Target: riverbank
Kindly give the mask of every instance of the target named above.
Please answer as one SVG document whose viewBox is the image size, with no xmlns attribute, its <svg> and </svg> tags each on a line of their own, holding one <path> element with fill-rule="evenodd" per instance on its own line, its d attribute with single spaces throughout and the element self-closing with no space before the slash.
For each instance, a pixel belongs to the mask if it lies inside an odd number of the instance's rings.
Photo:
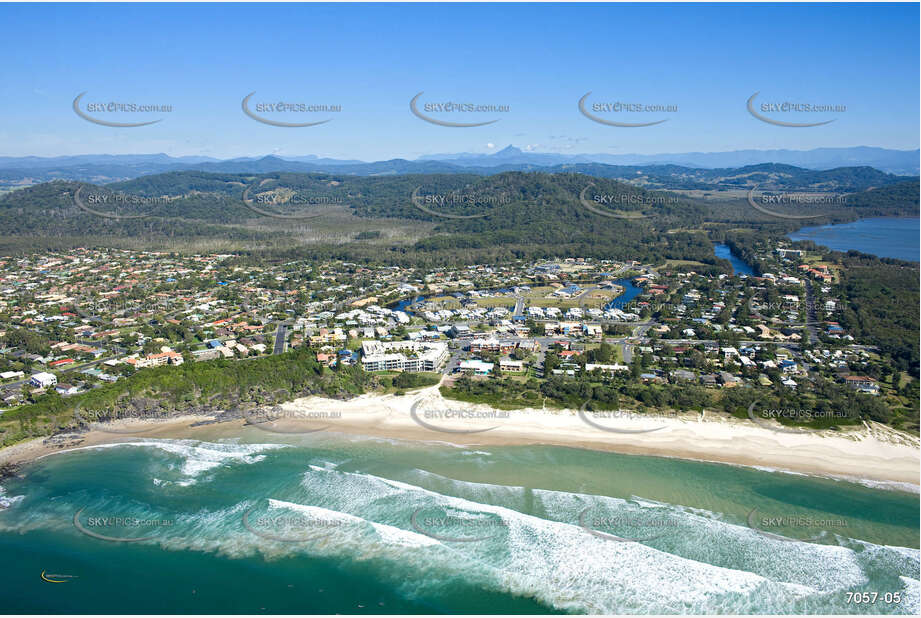
<svg viewBox="0 0 921 618">
<path fill-rule="evenodd" d="M 775 431 L 779 425 L 769 427 L 709 412 L 703 414 L 626 416 L 532 409 L 506 411 L 444 399 L 435 386 L 407 395 L 365 395 L 345 402 L 315 397 L 295 400 L 283 405 L 284 418 L 275 422 L 250 424 L 243 420 L 201 424 L 212 417 L 190 416 L 162 421 L 119 421 L 55 443 L 42 438 L 0 450 L 0 464 L 20 464 L 57 452 L 143 438 L 181 438 L 208 441 L 237 438 L 265 441 L 268 436 L 282 442 L 326 431 L 372 437 L 463 445 L 550 445 L 714 462 L 861 481 L 917 492 L 919 484 L 919 439 L 876 423 L 842 431 Z"/>
</svg>

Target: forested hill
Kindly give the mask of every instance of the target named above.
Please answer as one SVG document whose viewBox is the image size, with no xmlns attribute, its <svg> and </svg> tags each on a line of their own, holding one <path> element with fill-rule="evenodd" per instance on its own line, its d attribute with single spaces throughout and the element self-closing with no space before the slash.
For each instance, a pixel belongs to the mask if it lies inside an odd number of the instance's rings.
<svg viewBox="0 0 921 618">
<path fill-rule="evenodd" d="M 571 222 L 589 211 L 581 206 L 586 201 L 605 213 L 637 217 L 641 215 L 700 221 L 705 211 L 698 202 L 673 193 L 650 190 L 611 179 L 593 178 L 571 173 L 559 174 L 508 172 L 486 177 L 473 174 L 440 174 L 363 177 L 322 174 L 275 173 L 254 175 L 172 172 L 101 186 L 82 183 L 59 181 L 18 190 L 0 198 L 0 212 L 16 212 L 21 214 L 81 211 L 75 198 L 79 188 L 85 212 L 91 210 L 118 217 L 176 218 L 220 224 L 244 224 L 261 215 L 308 216 L 344 207 L 356 216 L 368 218 L 401 218 L 448 222 L 464 228 L 455 217 L 483 216 L 494 226 L 516 228 L 525 223 Z"/>
<path fill-rule="evenodd" d="M 386 246 L 388 259 L 408 259 L 425 254 L 468 259 L 569 254 L 627 259 L 688 259 L 714 264 L 709 241 L 714 232 L 740 225 L 782 229 L 792 221 L 768 217 L 750 207 L 744 190 L 716 199 L 693 198 L 679 192 L 658 191 L 618 180 L 575 173 L 506 172 L 485 176 L 474 174 L 415 174 L 367 177 L 348 175 L 275 172 L 268 174 L 220 174 L 192 171 L 153 175 L 102 186 L 60 180 L 18 190 L 0 197 L 0 232 L 3 251 L 96 244 L 200 251 L 204 240 L 212 250 L 254 250 L 268 247 L 325 246 L 341 258 L 381 255 L 381 246 Z M 917 179 L 850 194 L 846 202 L 829 212 L 828 221 L 877 214 L 916 214 L 918 185 Z M 751 166 L 748 177 L 757 180 L 785 175 L 791 166 Z M 848 168 L 867 172 L 864 181 L 878 180 L 875 169 Z M 364 243 L 378 248 L 366 251 L 352 246 Z"/>
<path fill-rule="evenodd" d="M 918 179 L 917 177 L 899 176 L 883 172 L 871 167 L 844 167 L 827 170 L 811 170 L 788 165 L 768 163 L 735 168 L 704 169 L 670 165 L 624 166 L 591 163 L 587 164 L 565 164 L 542 168 L 531 166 L 527 169 L 552 173 L 571 172 L 597 177 L 620 179 L 655 189 L 724 191 L 734 189 L 749 189 L 755 187 L 770 190 L 803 191 L 819 191 L 849 193 Z M 489 169 L 505 171 L 522 168 L 522 166 L 504 166 Z M 482 173 L 487 171 L 468 167 Z"/>
<path fill-rule="evenodd" d="M 662 232 L 701 224 L 707 212 L 702 204 L 679 195 L 652 191 L 609 179 L 590 178 L 583 175 L 510 172 L 489 176 L 450 174 L 368 177 L 279 173 L 264 175 L 211 174 L 200 172 L 178 172 L 140 178 L 103 187 L 71 182 L 54 182 L 23 189 L 0 198 L 0 230 L 8 239 L 30 239 L 20 247 L 55 239 L 107 243 L 118 239 L 152 245 L 170 240 L 170 250 L 183 243 L 210 237 L 252 249 L 289 240 L 294 243 L 326 233 L 314 246 L 327 238 L 338 247 L 367 237 L 399 254 L 438 253 L 449 259 L 471 251 L 485 257 L 497 256 L 496 249 L 537 256 L 562 251 L 611 257 L 694 256 L 714 261 L 707 239 L 699 234 Z"/>
</svg>

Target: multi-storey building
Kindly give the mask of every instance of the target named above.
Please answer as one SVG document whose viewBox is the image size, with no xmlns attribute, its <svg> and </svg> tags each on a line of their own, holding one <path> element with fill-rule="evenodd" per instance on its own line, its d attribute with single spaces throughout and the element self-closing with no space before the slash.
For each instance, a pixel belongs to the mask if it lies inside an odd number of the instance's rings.
<svg viewBox="0 0 921 618">
<path fill-rule="evenodd" d="M 447 345 L 441 342 L 417 341 L 405 341 L 383 342 L 375 340 L 362 342 L 362 365 L 365 371 L 385 371 L 432 372 L 437 371 L 449 357 Z"/>
</svg>

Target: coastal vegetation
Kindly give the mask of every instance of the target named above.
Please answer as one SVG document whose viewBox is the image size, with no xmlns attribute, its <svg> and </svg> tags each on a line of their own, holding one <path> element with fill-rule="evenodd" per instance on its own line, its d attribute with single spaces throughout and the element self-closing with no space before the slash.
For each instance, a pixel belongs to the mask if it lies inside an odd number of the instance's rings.
<svg viewBox="0 0 921 618">
<path fill-rule="evenodd" d="M 809 393 L 799 393 L 785 389 L 708 389 L 694 385 L 645 384 L 625 378 L 603 378 L 598 371 L 573 378 L 553 376 L 545 380 L 487 379 L 464 377 L 440 389 L 444 397 L 473 403 L 484 404 L 501 409 L 535 408 L 544 409 L 626 410 L 651 416 L 669 411 L 683 413 L 708 411 L 727 414 L 742 419 L 748 419 L 748 408 L 754 404 L 753 414 L 777 420 L 785 425 L 816 429 L 843 428 L 860 424 L 862 420 L 891 423 L 897 419 L 884 403 L 872 397 L 859 395 L 842 386 L 828 385 Z M 785 415 L 771 414 L 775 410 L 785 410 Z"/>
<path fill-rule="evenodd" d="M 128 418 L 145 419 L 162 419 L 185 414 L 213 414 L 245 407 L 268 406 L 296 398 L 317 395 L 333 398 L 351 397 L 380 387 L 374 375 L 363 372 L 359 367 L 341 366 L 331 370 L 315 361 L 315 353 L 307 348 L 299 348 L 282 354 L 243 360 L 218 360 L 141 369 L 125 379 L 65 399 L 53 390 L 36 398 L 33 402 L 6 412 L 0 417 L 0 445 L 5 446 L 23 440 L 61 432 L 87 429 L 88 423 Z"/>
</svg>

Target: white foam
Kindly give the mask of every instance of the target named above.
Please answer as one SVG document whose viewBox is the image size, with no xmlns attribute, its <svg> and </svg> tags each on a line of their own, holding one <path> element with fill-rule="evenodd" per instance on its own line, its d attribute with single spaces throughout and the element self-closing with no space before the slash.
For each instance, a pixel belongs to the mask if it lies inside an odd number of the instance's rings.
<svg viewBox="0 0 921 618">
<path fill-rule="evenodd" d="M 337 465 L 331 462 L 325 461 L 322 466 L 318 466 L 313 464 L 308 464 L 308 466 L 311 470 L 321 472 L 335 470 Z"/>
<path fill-rule="evenodd" d="M 270 557 L 300 553 L 327 556 L 347 562 L 376 560 L 375 571 L 403 595 L 422 597 L 440 592 L 438 587 L 461 579 L 473 586 L 536 599 L 561 611 L 602 614 L 621 613 L 821 613 L 830 606 L 846 610 L 843 591 L 867 582 L 866 559 L 882 564 L 888 572 L 910 574 L 919 550 L 862 543 L 864 548 L 771 540 L 740 524 L 726 523 L 720 514 L 637 497 L 629 499 L 460 481 L 417 469 L 409 473 L 414 481 L 436 487 L 440 491 L 363 472 L 345 472 L 320 462 L 304 473 L 299 486 L 283 499 L 269 499 L 269 509 L 290 509 L 313 517 L 345 523 L 324 529 L 303 543 L 274 542 L 251 533 L 240 525 L 242 514 L 253 507 L 252 499 L 218 511 L 204 511 L 183 517 L 168 538 L 157 538 L 163 547 L 216 552 L 236 557 L 260 552 Z M 593 514 L 667 514 L 677 520 L 684 532 L 655 546 L 610 541 L 590 534 L 578 525 L 578 513 L 590 506 Z M 182 470 L 198 474 L 227 462 L 258 462 L 262 451 L 282 445 L 240 445 L 151 440 L 127 443 L 158 448 L 182 456 Z M 489 537 L 477 542 L 442 542 L 410 529 L 412 512 L 450 512 L 459 519 L 499 519 L 502 525 L 490 528 Z M 917 607 L 918 583 L 911 577 L 902 577 L 908 607 Z M 521 503 L 531 499 L 536 517 L 503 505 Z"/>
<path fill-rule="evenodd" d="M 365 519 L 350 514 L 317 506 L 299 504 L 276 499 L 268 499 L 269 507 L 275 509 L 285 509 L 297 512 L 314 518 L 347 523 L 362 523 Z"/>
<path fill-rule="evenodd" d="M 921 611 L 921 581 L 903 576 L 899 578 L 903 585 L 902 596 L 900 604 L 902 610 L 907 614 L 918 615 Z"/>
<path fill-rule="evenodd" d="M 854 551 L 848 548 L 793 540 L 782 540 L 763 535 L 745 525 L 726 522 L 721 515 L 700 509 L 668 505 L 652 501 L 627 501 L 609 497 L 536 490 L 534 500 L 553 518 L 570 518 L 587 508 L 592 509 L 585 521 L 590 524 L 596 518 L 609 518 L 634 523 L 636 538 L 659 537 L 651 544 L 664 548 L 671 554 L 705 563 L 757 574 L 773 582 L 807 587 L 814 590 L 833 590 L 855 585 L 867 580 Z M 655 527 L 643 527 L 643 521 L 666 523 Z"/>
<path fill-rule="evenodd" d="M 795 476 L 801 476 L 805 477 L 810 475 L 804 473 L 785 469 L 765 466 L 760 466 L 756 465 L 750 466 L 745 466 L 739 465 L 739 467 L 749 467 L 761 471 L 773 473 L 780 473 Z"/>
<path fill-rule="evenodd" d="M 14 496 L 11 497 L 6 495 L 5 489 L 0 485 L 0 509 L 6 509 L 23 500 L 25 496 L 24 495 Z"/>
<path fill-rule="evenodd" d="M 495 528 L 496 534 L 482 542 L 448 544 L 454 552 L 476 559 L 481 569 L 486 568 L 494 585 L 515 594 L 533 596 L 560 609 L 597 613 L 630 613 L 654 607 L 664 613 L 703 613 L 732 611 L 725 601 L 729 597 L 745 597 L 768 588 L 771 596 L 792 602 L 805 596 L 818 593 L 817 589 L 803 584 L 779 582 L 739 569 L 729 569 L 673 555 L 641 544 L 612 542 L 590 535 L 575 524 L 544 519 L 502 507 L 441 494 L 407 483 L 363 473 L 330 472 L 336 483 L 320 482 L 312 475 L 303 482 L 308 492 L 335 488 L 329 500 L 338 506 L 347 504 L 351 512 L 369 511 L 399 513 L 405 518 L 411 510 L 420 506 L 448 508 L 479 514 L 488 513 L 500 517 L 504 526 Z"/>
<path fill-rule="evenodd" d="M 163 548 L 176 551 L 187 550 L 216 553 L 233 558 L 237 558 L 253 554 L 257 549 L 252 540 L 254 536 L 242 529 L 241 521 L 243 513 L 252 505 L 246 502 L 242 502 L 214 511 L 202 510 L 196 513 L 179 517 L 175 529 L 165 530 L 157 540 Z"/>
<path fill-rule="evenodd" d="M 529 490 L 519 487 L 460 481 L 416 468 L 408 473 L 418 484 L 480 503 L 512 505 L 525 511 L 530 491 L 531 507 L 557 521 L 577 523 L 579 514 L 586 508 L 593 508 L 589 520 L 597 516 L 627 520 L 639 525 L 635 538 L 656 538 L 652 545 L 673 555 L 717 566 L 754 573 L 775 582 L 821 590 L 836 590 L 867 581 L 864 562 L 853 548 L 839 546 L 849 540 L 825 534 L 820 535 L 821 544 L 807 541 L 775 539 L 751 529 L 737 516 L 728 520 L 726 515 L 700 508 L 670 504 L 636 496 L 628 500 L 596 495 L 542 490 Z M 897 572 L 916 572 L 883 547 L 860 541 L 861 546 L 879 548 L 887 569 Z M 402 481 L 380 479 L 388 486 L 410 491 L 419 488 Z M 660 527 L 642 527 L 642 521 L 666 522 Z M 902 549 L 910 555 L 917 555 L 917 550 Z"/>
<path fill-rule="evenodd" d="M 94 445 L 68 449 L 72 451 L 111 448 L 136 447 L 156 448 L 182 458 L 180 473 L 186 478 L 176 484 L 183 486 L 193 485 L 202 473 L 229 463 L 251 464 L 264 460 L 263 452 L 287 447 L 287 445 L 275 444 L 249 444 L 217 443 L 186 439 L 140 439 L 124 442 Z"/>
<path fill-rule="evenodd" d="M 372 521 L 354 515 L 317 506 L 299 504 L 270 498 L 269 502 L 270 508 L 282 508 L 290 510 L 318 519 L 336 522 L 356 524 L 366 523 L 370 525 L 384 543 L 413 547 L 420 547 L 440 544 L 434 539 L 427 536 L 393 526 Z"/>
<path fill-rule="evenodd" d="M 632 511 L 663 510 L 680 519 L 689 532 L 679 539 L 682 543 L 664 550 L 633 543 L 618 543 L 596 538 L 572 523 L 543 519 L 499 506 L 447 495 L 401 481 L 358 472 L 329 471 L 304 478 L 302 483 L 310 494 L 318 490 L 328 503 L 359 513 L 373 512 L 382 517 L 398 515 L 394 530 L 405 524 L 408 511 L 420 507 L 444 509 L 460 520 L 489 513 L 501 518 L 504 525 L 490 538 L 478 543 L 446 543 L 455 556 L 473 560 L 490 585 L 514 594 L 533 596 L 560 609 L 596 613 L 629 613 L 655 611 L 666 613 L 765 612 L 791 613 L 805 607 L 826 607 L 836 591 L 851 589 L 868 581 L 858 557 L 876 554 L 888 571 L 912 573 L 919 551 L 909 548 L 892 548 L 859 542 L 874 551 L 855 552 L 851 547 L 769 539 L 746 527 L 720 521 L 720 514 L 647 500 L 629 501 L 602 496 L 532 490 L 535 502 L 552 516 L 554 510 L 565 510 L 568 521 L 573 522 L 572 514 L 589 505 Z M 457 481 L 419 470 L 414 473 L 497 495 L 525 489 Z M 721 549 L 737 560 L 740 569 L 712 564 L 719 556 L 708 551 Z M 698 560 L 675 554 L 690 548 L 698 550 Z M 430 556 L 420 559 L 424 565 L 445 568 Z M 895 556 L 903 556 L 909 563 L 898 565 L 892 562 Z"/>
<path fill-rule="evenodd" d="M 875 480 L 846 477 L 834 477 L 838 479 L 857 483 L 870 488 L 894 491 L 900 491 L 908 493 L 921 494 L 921 486 L 906 482 L 886 481 L 879 481 Z"/>
<path fill-rule="evenodd" d="M 659 454 L 655 457 L 670 459 L 674 459 L 724 465 L 741 468 L 754 469 L 764 472 L 827 479 L 864 485 L 870 488 L 921 494 L 921 485 L 906 482 L 890 481 L 882 481 L 870 479 L 865 479 L 853 476 L 816 473 L 806 473 L 780 468 L 736 463 L 688 457 L 681 457 Z"/>
<path fill-rule="evenodd" d="M 423 547 L 427 546 L 440 545 L 441 543 L 434 538 L 412 531 L 405 530 L 398 527 L 374 522 L 370 523 L 384 542 L 409 547 Z"/>
</svg>

